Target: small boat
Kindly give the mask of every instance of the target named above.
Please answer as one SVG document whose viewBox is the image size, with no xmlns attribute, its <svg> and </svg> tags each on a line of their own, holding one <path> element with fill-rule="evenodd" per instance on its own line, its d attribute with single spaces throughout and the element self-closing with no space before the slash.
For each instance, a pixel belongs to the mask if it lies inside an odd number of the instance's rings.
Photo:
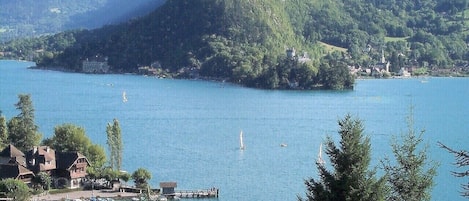
<svg viewBox="0 0 469 201">
<path fill-rule="evenodd" d="M 289 146 L 285 143 L 282 143 L 281 142 L 280 147 L 286 147 Z"/>
<path fill-rule="evenodd" d="M 243 133 L 241 130 L 240 134 L 239 139 L 240 137 L 240 150 L 244 150 L 245 148 L 243 140 Z"/>
<path fill-rule="evenodd" d="M 125 90 L 122 94 L 122 100 L 124 103 L 128 101 L 127 96 L 126 98 L 126 94 Z"/>
<path fill-rule="evenodd" d="M 322 157 L 322 144 L 321 142 L 320 147 L 317 160 L 316 163 L 322 165 L 326 164 L 325 163 L 325 162 Z"/>
</svg>

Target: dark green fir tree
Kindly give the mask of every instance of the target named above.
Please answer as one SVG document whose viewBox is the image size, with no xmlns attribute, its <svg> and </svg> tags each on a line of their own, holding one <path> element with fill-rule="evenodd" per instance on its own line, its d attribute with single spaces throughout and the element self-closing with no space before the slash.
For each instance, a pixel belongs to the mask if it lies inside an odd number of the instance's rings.
<svg viewBox="0 0 469 201">
<path fill-rule="evenodd" d="M 325 151 L 330 160 L 330 166 L 334 169 L 330 170 L 323 163 L 317 162 L 316 164 L 319 171 L 319 179 L 311 178 L 305 181 L 307 189 L 306 194 L 306 199 L 300 198 L 298 200 L 321 201 L 377 201 L 385 199 L 386 191 L 384 178 L 376 178 L 375 174 L 375 170 L 369 170 L 371 150 L 370 139 L 363 134 L 364 128 L 361 120 L 353 118 L 351 115 L 346 115 L 344 119 L 338 121 L 340 140 L 339 145 L 336 145 L 330 136 L 326 139 L 326 147 Z"/>
</svg>

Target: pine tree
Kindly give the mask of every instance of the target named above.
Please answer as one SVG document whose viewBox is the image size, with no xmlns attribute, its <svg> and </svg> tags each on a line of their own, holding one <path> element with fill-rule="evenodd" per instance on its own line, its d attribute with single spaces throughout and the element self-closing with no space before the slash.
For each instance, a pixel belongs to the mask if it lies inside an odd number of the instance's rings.
<svg viewBox="0 0 469 201">
<path fill-rule="evenodd" d="M 377 179 L 375 176 L 375 170 L 368 170 L 370 162 L 371 148 L 370 139 L 363 135 L 364 128 L 360 119 L 352 119 L 351 115 L 346 115 L 344 119 L 338 121 L 340 128 L 338 132 L 341 138 L 338 148 L 335 144 L 330 136 L 326 139 L 326 153 L 329 157 L 333 171 L 328 170 L 323 163 L 315 163 L 319 171 L 320 179 L 317 180 L 312 178 L 305 181 L 307 189 L 306 195 L 308 200 L 313 201 L 344 201 L 348 200 L 359 201 L 375 201 L 384 200 L 386 192 L 384 182 L 384 178 Z M 299 200 L 303 200 L 301 197 Z"/>
<path fill-rule="evenodd" d="M 436 174 L 436 171 L 438 164 L 427 160 L 427 146 L 422 147 L 421 144 L 423 140 L 424 129 L 417 134 L 414 129 L 413 110 L 411 106 L 411 113 L 407 120 L 408 126 L 408 131 L 397 138 L 393 138 L 392 149 L 395 159 L 392 163 L 389 158 L 382 161 L 383 166 L 387 176 L 387 184 L 390 186 L 391 192 L 387 200 L 404 201 L 424 201 L 431 199 L 431 189 L 433 186 L 433 178 Z M 399 143 L 398 139 L 402 140 Z"/>
<path fill-rule="evenodd" d="M 465 150 L 459 150 L 459 151 L 452 149 L 440 142 L 438 142 L 438 143 L 440 147 L 445 149 L 456 157 L 456 161 L 455 165 L 459 167 L 464 167 L 469 166 L 469 152 Z M 469 198 L 469 182 L 466 184 L 462 184 L 463 191 L 461 192 L 463 197 L 465 197 Z M 454 172 L 456 171 L 452 172 L 454 176 L 459 177 L 469 177 L 469 169 L 465 171 Z"/>
<path fill-rule="evenodd" d="M 122 156 L 123 146 L 121 134 L 121 130 L 118 119 L 113 119 L 113 124 L 109 123 L 108 122 L 106 130 L 107 136 L 107 143 L 109 148 L 110 160 L 110 165 L 111 169 L 113 169 L 120 170 L 122 165 Z"/>
<path fill-rule="evenodd" d="M 38 127 L 34 121 L 34 107 L 33 107 L 30 94 L 18 94 L 19 102 L 15 104 L 16 108 L 21 111 L 18 116 L 12 118 L 8 123 L 8 133 L 9 141 L 15 146 L 22 151 L 25 151 L 39 144 L 42 135 L 38 131 Z"/>
</svg>

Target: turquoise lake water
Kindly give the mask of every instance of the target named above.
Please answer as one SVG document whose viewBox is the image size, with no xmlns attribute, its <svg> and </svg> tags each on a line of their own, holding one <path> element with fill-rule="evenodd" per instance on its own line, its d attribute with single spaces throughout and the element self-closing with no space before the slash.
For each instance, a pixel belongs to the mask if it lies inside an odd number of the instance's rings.
<svg viewBox="0 0 469 201">
<path fill-rule="evenodd" d="M 468 180 L 453 177 L 450 172 L 459 170 L 453 165 L 454 157 L 436 146 L 438 140 L 456 149 L 469 149 L 469 78 L 426 78 L 416 79 L 358 80 L 354 91 L 284 91 L 251 89 L 225 83 L 203 81 L 159 79 L 132 75 L 90 75 L 25 69 L 34 63 L 13 61 L 0 61 L 0 109 L 8 119 L 18 114 L 14 106 L 18 93 L 28 93 L 32 95 L 37 124 L 45 137 L 52 136 L 54 126 L 66 123 L 72 123 L 84 127 L 90 139 L 106 148 L 106 124 L 116 118 L 120 120 L 124 144 L 124 169 L 131 172 L 142 166 L 153 173 L 151 184 L 157 187 L 161 181 L 178 181 L 178 189 L 202 189 L 214 187 L 220 188 L 220 200 L 296 200 L 297 195 L 304 197 L 304 179 L 311 177 L 317 178 L 315 162 L 320 144 L 328 135 L 337 140 L 337 120 L 349 113 L 363 120 L 366 134 L 370 136 L 372 148 L 372 166 L 379 165 L 379 160 L 386 156 L 392 157 L 390 150 L 391 137 L 406 131 L 406 118 L 409 114 L 409 105 L 414 105 L 415 128 L 425 130 L 424 138 L 429 147 L 428 155 L 431 159 L 440 163 L 431 200 L 466 200 L 459 196 L 460 185 Z M 239 132 L 243 130 L 245 150 L 239 151 Z M 128 102 L 123 102 L 122 95 L 125 91 Z M 289 146 L 281 147 L 282 142 Z"/>
</svg>

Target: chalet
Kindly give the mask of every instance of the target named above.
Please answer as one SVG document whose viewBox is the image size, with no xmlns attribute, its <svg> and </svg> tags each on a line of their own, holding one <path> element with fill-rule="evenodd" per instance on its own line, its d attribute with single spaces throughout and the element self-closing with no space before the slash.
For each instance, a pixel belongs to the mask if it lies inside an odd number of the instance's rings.
<svg viewBox="0 0 469 201">
<path fill-rule="evenodd" d="M 71 188 L 78 188 L 83 184 L 84 180 L 87 175 L 86 170 L 90 164 L 85 156 L 77 152 L 64 152 L 62 153 L 57 153 L 56 156 L 57 164 L 57 168 L 54 175 L 56 177 L 55 184 L 57 186 L 61 186 Z"/>
<path fill-rule="evenodd" d="M 37 173 L 44 172 L 50 175 L 55 186 L 58 187 L 77 188 L 81 186 L 85 177 L 87 176 L 86 169 L 89 165 L 89 163 L 85 156 L 77 152 L 57 152 L 49 147 L 47 146 L 38 146 L 27 152 L 26 155 L 14 146 L 10 144 L 0 152 L 0 179 L 11 178 L 22 180 L 28 185 Z"/>
<path fill-rule="evenodd" d="M 40 172 L 44 172 L 52 176 L 52 172 L 56 169 L 56 155 L 55 150 L 52 149 L 48 146 L 36 146 L 31 150 L 26 153 L 26 159 L 28 164 L 28 168 L 34 172 L 36 174 Z"/>
</svg>

